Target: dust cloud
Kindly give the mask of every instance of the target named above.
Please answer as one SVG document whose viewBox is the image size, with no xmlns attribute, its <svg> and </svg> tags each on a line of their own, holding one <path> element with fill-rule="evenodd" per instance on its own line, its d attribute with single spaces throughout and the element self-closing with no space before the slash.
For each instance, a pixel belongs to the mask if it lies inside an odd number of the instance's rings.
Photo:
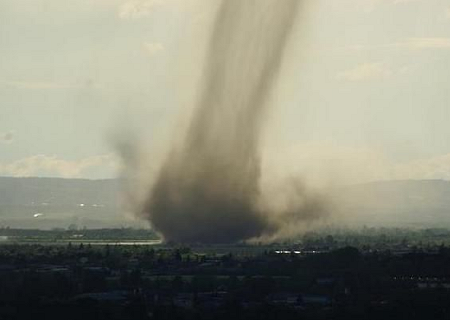
<svg viewBox="0 0 450 320">
<path fill-rule="evenodd" d="M 174 145 L 161 167 L 140 212 L 162 236 L 166 241 L 196 243 L 229 243 L 252 239 L 270 238 L 281 235 L 286 227 L 291 228 L 300 221 L 313 220 L 324 213 L 324 202 L 318 197 L 312 196 L 299 184 L 286 193 L 289 197 L 282 206 L 276 207 L 264 204 L 270 202 L 270 198 L 262 201 L 260 139 L 268 109 L 275 107 L 270 105 L 270 95 L 278 79 L 279 72 L 290 34 L 302 5 L 302 0 L 222 0 L 218 9 L 204 62 L 205 70 L 198 88 L 199 94 L 191 120 L 181 143 Z"/>
</svg>

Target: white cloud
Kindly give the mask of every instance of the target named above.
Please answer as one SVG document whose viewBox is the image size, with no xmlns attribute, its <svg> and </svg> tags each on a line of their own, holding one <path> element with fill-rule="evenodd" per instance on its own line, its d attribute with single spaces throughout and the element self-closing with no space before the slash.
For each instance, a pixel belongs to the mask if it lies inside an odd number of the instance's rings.
<svg viewBox="0 0 450 320">
<path fill-rule="evenodd" d="M 142 17 L 147 15 L 155 8 L 164 4 L 165 0 L 128 0 L 119 7 L 118 15 L 122 19 L 134 19 Z"/>
<path fill-rule="evenodd" d="M 14 137 L 14 133 L 10 131 L 11 132 L 3 132 L 5 133 L 0 132 L 0 143 L 9 144 L 13 142 Z"/>
<path fill-rule="evenodd" d="M 357 147 L 340 145 L 327 141 L 318 141 L 295 145 L 285 148 L 266 150 L 264 164 L 264 168 L 263 172 L 271 174 L 266 180 L 283 181 L 286 177 L 299 176 L 309 185 L 323 187 L 338 184 L 347 184 L 383 180 L 388 176 L 389 163 L 384 154 L 379 150 L 372 149 L 367 147 Z"/>
<path fill-rule="evenodd" d="M 165 48 L 164 48 L 163 44 L 159 43 L 155 43 L 145 42 L 143 45 L 145 52 L 151 56 L 153 56 L 163 51 L 164 51 Z"/>
<path fill-rule="evenodd" d="M 5 175 L 18 177 L 37 176 L 44 175 L 68 178 L 76 178 L 81 177 L 84 171 L 97 167 L 109 167 L 113 169 L 117 167 L 116 159 L 111 155 L 102 155 L 89 157 L 77 160 L 67 160 L 61 159 L 55 156 L 41 155 L 30 156 L 7 164 L 0 163 L 0 174 Z"/>
<path fill-rule="evenodd" d="M 334 143 L 323 141 L 300 144 L 274 150 L 269 150 L 265 153 L 264 172 L 270 174 L 266 179 L 269 183 L 273 180 L 282 180 L 287 177 L 294 176 L 302 177 L 308 185 L 327 186 L 337 184 L 344 184 L 363 183 L 382 180 L 420 180 L 435 179 L 450 180 L 450 154 L 420 159 L 414 159 L 401 162 L 394 161 L 384 152 L 380 149 L 375 148 L 338 145 Z"/>
<path fill-rule="evenodd" d="M 450 49 L 450 38 L 440 37 L 420 37 L 416 38 L 410 38 L 402 42 L 392 45 L 395 46 L 404 47 L 410 49 Z"/>
<path fill-rule="evenodd" d="M 344 71 L 338 74 L 337 78 L 341 80 L 354 81 L 382 80 L 388 78 L 393 74 L 392 70 L 391 70 L 382 63 L 365 63 L 361 64 L 354 68 L 346 71 Z"/>
<path fill-rule="evenodd" d="M 393 166 L 393 173 L 392 178 L 397 179 L 439 179 L 450 180 L 450 154 L 448 154 L 430 158 L 416 160 L 406 163 L 404 163 Z"/>
</svg>

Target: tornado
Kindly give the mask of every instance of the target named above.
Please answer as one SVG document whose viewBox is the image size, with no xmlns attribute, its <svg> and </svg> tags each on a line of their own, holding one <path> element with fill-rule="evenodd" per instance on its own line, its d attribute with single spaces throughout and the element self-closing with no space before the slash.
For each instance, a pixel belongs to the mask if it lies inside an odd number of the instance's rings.
<svg viewBox="0 0 450 320">
<path fill-rule="evenodd" d="M 233 243 L 275 233 L 278 227 L 257 205 L 260 194 L 261 161 L 260 156 L 260 138 L 269 106 L 269 98 L 278 76 L 284 52 L 300 6 L 300 0 L 222 0 L 219 6 L 205 57 L 204 73 L 200 81 L 198 97 L 190 123 L 180 144 L 174 145 L 158 174 L 156 181 L 150 191 L 142 212 L 154 228 L 167 241 L 179 243 Z"/>
</svg>

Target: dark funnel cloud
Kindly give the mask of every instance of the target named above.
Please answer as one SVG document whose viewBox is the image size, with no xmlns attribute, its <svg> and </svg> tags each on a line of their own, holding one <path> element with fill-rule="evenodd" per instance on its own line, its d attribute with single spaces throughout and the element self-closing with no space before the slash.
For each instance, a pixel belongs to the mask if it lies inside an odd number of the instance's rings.
<svg viewBox="0 0 450 320">
<path fill-rule="evenodd" d="M 223 243 L 239 241 L 275 233 L 279 226 L 256 206 L 260 195 L 260 163 L 259 140 L 268 105 L 267 101 L 278 74 L 284 50 L 298 10 L 300 0 L 223 0 L 220 4 L 207 50 L 204 73 L 200 86 L 200 95 L 185 137 L 180 146 L 174 147 L 161 169 L 143 210 L 154 228 L 168 241 L 180 242 Z"/>
</svg>

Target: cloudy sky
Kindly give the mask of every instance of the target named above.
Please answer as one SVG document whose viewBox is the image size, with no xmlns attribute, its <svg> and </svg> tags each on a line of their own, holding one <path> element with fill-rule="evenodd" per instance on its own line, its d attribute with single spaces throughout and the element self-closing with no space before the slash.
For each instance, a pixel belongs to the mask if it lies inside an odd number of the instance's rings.
<svg viewBox="0 0 450 320">
<path fill-rule="evenodd" d="M 182 112 L 184 99 L 192 91 L 201 66 L 202 39 L 207 37 L 210 0 L 0 0 L 0 175 L 107 178 L 116 176 L 118 162 L 114 146 L 118 136 L 139 136 L 141 140 L 155 141 L 166 135 L 171 123 Z M 345 177 L 351 182 L 385 179 L 450 179 L 450 0 L 306 0 L 306 7 L 293 35 L 274 100 L 276 108 L 272 108 L 263 145 L 265 157 L 277 165 L 297 170 L 326 172 L 329 179 Z"/>
</svg>

